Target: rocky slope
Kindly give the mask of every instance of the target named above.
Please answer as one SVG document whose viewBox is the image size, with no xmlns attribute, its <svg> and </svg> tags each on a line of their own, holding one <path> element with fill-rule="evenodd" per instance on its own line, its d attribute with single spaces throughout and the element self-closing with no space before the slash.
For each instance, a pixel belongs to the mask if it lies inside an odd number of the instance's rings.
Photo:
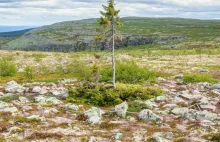
<svg viewBox="0 0 220 142">
<path fill-rule="evenodd" d="M 121 20 L 124 25 L 124 27 L 120 30 L 120 34 L 124 37 L 122 41 L 116 41 L 116 48 L 121 47 L 142 45 L 156 43 L 166 43 L 169 41 L 177 41 L 186 39 L 194 41 L 214 41 L 216 44 L 216 38 L 220 36 L 219 33 L 219 21 L 210 21 L 189 19 L 169 18 L 146 18 L 128 17 Z M 45 26 L 35 29 L 16 39 L 0 45 L 0 49 L 7 49 L 30 50 L 53 51 L 63 51 L 61 52 L 75 51 L 89 49 L 96 47 L 94 40 L 96 34 L 95 30 L 98 26 L 96 21 L 98 19 L 86 19 L 88 20 L 73 21 L 57 23 L 52 25 Z M 109 45 L 105 41 L 97 45 L 99 49 L 108 49 Z"/>
<path fill-rule="evenodd" d="M 64 99 L 68 94 L 67 87 L 75 87 L 73 80 L 64 80 L 57 83 L 28 83 L 20 85 L 13 81 L 9 82 L 5 85 L 0 87 L 0 141 L 47 141 L 51 142 L 58 141 L 73 142 L 82 141 L 97 142 L 95 141 L 106 142 L 114 141 L 121 142 L 141 142 L 145 141 L 168 142 L 172 141 L 201 142 L 208 142 L 216 139 L 218 142 L 220 135 L 220 84 L 216 84 L 212 85 L 208 83 L 185 84 L 180 81 L 172 79 L 164 79 L 159 77 L 156 84 L 153 86 L 163 88 L 165 92 L 164 95 L 150 100 L 135 101 L 138 105 L 145 104 L 147 107 L 138 112 L 127 112 L 129 105 L 125 102 L 111 108 L 101 108 L 80 104 L 75 104 L 67 103 Z"/>
</svg>

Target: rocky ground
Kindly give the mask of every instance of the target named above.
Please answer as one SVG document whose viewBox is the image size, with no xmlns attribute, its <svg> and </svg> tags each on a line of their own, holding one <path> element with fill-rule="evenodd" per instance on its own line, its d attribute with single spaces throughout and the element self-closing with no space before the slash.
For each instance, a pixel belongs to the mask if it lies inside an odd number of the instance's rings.
<svg viewBox="0 0 220 142">
<path fill-rule="evenodd" d="M 102 108 L 80 104 L 75 104 L 67 103 L 64 98 L 68 96 L 68 92 L 67 88 L 74 87 L 72 80 L 64 80 L 57 83 L 28 83 L 21 85 L 17 84 L 14 80 L 0 87 L 0 141 L 14 142 L 25 141 L 40 141 L 55 142 L 53 141 L 76 142 L 86 141 L 93 142 L 109 142 L 113 141 L 122 142 L 141 142 L 145 141 L 168 142 L 172 141 L 179 142 L 203 142 L 214 141 L 213 134 L 218 142 L 219 141 L 220 125 L 220 84 L 199 83 L 193 84 L 186 84 L 174 79 L 157 78 L 157 83 L 153 86 L 162 88 L 165 92 L 164 95 L 153 99 L 141 101 L 135 101 L 135 103 L 147 105 L 139 112 L 127 112 L 129 106 L 127 102 L 123 103 L 111 108 Z"/>
</svg>

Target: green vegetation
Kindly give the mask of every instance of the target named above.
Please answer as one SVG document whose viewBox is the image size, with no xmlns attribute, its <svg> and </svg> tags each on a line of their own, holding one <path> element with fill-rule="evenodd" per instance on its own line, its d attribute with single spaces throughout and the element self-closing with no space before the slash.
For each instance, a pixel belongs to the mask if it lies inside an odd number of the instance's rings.
<svg viewBox="0 0 220 142">
<path fill-rule="evenodd" d="M 8 60 L 4 58 L 0 58 L 0 76 L 12 76 L 16 75 L 17 71 L 17 67 L 16 66 L 13 62 Z"/>
<path fill-rule="evenodd" d="M 97 106 L 110 106 L 118 104 L 124 101 L 142 100 L 146 100 L 158 96 L 162 95 L 163 91 L 160 89 L 148 88 L 144 88 L 140 86 L 118 84 L 116 89 L 112 89 L 108 87 L 101 86 L 97 87 L 93 87 L 95 86 L 91 84 L 85 84 L 85 85 L 81 87 L 77 87 L 76 89 L 69 89 L 69 95 L 70 95 L 67 99 L 67 101 L 74 103 L 84 103 Z"/>
<path fill-rule="evenodd" d="M 128 61 L 122 60 L 124 61 L 120 61 L 116 62 L 116 79 L 118 82 L 125 83 L 135 84 L 138 83 L 142 83 L 146 81 L 155 82 L 156 77 L 156 73 L 145 68 L 140 67 L 133 61 Z M 103 81 L 107 81 L 111 80 L 112 71 L 110 68 L 106 67 L 103 67 L 101 71 L 101 76 L 100 80 Z"/>
<path fill-rule="evenodd" d="M 148 107 L 144 104 L 140 104 L 136 102 L 131 102 L 127 105 L 129 105 L 128 110 L 130 112 L 139 112 L 144 109 Z"/>
<path fill-rule="evenodd" d="M 34 76 L 34 74 L 33 67 L 29 66 L 28 65 L 25 69 L 24 75 L 27 81 L 29 81 L 33 80 Z"/>
<path fill-rule="evenodd" d="M 204 82 L 215 83 L 219 82 L 217 80 L 211 77 L 211 75 L 207 74 L 194 74 L 190 75 L 187 75 L 183 76 L 183 81 L 188 82 L 194 83 L 199 82 Z"/>
</svg>

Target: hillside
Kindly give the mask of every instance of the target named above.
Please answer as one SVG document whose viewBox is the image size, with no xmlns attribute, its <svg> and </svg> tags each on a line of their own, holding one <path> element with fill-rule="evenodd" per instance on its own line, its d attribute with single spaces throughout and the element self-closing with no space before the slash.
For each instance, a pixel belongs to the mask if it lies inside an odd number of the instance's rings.
<svg viewBox="0 0 220 142">
<path fill-rule="evenodd" d="M 124 38 L 123 40 L 116 43 L 116 47 L 123 47 L 133 45 L 143 45 L 147 44 L 160 43 L 163 47 L 165 44 L 169 47 L 192 47 L 203 46 L 207 47 L 215 45 L 219 47 L 220 27 L 220 21 L 214 20 L 201 20 L 191 19 L 169 18 L 148 18 L 128 17 L 120 19 L 124 26 L 120 31 Z M 53 24 L 54 25 L 45 26 L 32 30 L 20 37 L 1 45 L 0 46 L 1 49 L 12 49 L 27 50 L 56 51 L 61 51 L 65 52 L 89 49 L 96 46 L 93 40 L 96 34 L 95 30 L 97 26 L 97 19 L 85 19 L 87 20 L 71 21 L 64 22 Z M 103 49 L 107 49 L 106 44 L 103 42 L 102 44 L 98 44 L 98 48 Z M 181 39 L 181 43 L 177 42 Z M 169 41 L 175 41 L 173 42 L 167 42 Z"/>
</svg>

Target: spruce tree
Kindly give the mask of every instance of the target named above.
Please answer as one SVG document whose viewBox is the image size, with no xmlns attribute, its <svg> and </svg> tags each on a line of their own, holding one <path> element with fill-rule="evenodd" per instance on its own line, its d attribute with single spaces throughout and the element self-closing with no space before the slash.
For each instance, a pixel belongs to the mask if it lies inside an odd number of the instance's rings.
<svg viewBox="0 0 220 142">
<path fill-rule="evenodd" d="M 123 25 L 120 23 L 120 19 L 119 14 L 120 10 L 116 10 L 115 8 L 115 4 L 114 0 L 109 0 L 108 2 L 108 6 L 103 5 L 103 7 L 104 11 L 100 11 L 101 15 L 100 19 L 98 21 L 101 28 L 103 28 L 98 30 L 100 34 L 96 37 L 99 39 L 110 38 L 110 39 L 112 43 L 112 84 L 114 89 L 116 88 L 115 81 L 116 72 L 115 63 L 115 54 L 114 56 L 115 48 L 115 39 L 117 38 L 116 29 L 120 28 Z"/>
</svg>

